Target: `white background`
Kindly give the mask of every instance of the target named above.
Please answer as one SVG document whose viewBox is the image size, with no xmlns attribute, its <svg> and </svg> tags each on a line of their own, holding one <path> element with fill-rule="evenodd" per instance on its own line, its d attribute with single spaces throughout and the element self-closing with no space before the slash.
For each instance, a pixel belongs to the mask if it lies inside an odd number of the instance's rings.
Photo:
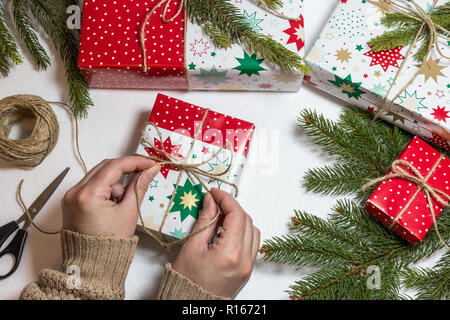
<svg viewBox="0 0 450 320">
<path fill-rule="evenodd" d="M 256 138 L 251 149 L 252 163 L 247 166 L 241 181 L 239 200 L 261 230 L 262 240 L 287 233 L 293 209 L 301 209 L 325 218 L 336 199 L 306 192 L 302 185 L 302 176 L 308 168 L 323 165 L 331 160 L 303 134 L 297 125 L 297 116 L 302 108 L 313 108 L 331 118 L 336 118 L 344 103 L 305 84 L 298 93 L 226 92 L 162 92 L 180 99 L 255 123 L 260 139 Z M 90 90 L 95 106 L 90 109 L 88 118 L 80 122 L 80 142 L 82 152 L 90 168 L 103 159 L 134 154 L 141 130 L 145 124 L 156 97 L 157 91 L 117 90 Z M 61 129 L 58 143 L 53 151 L 41 165 L 31 170 L 18 169 L 0 163 L 0 226 L 21 216 L 21 210 L 15 199 L 17 184 L 24 178 L 23 196 L 26 203 L 30 204 L 41 191 L 67 166 L 71 167 L 69 174 L 36 219 L 37 223 L 49 229 L 58 229 L 61 225 L 60 201 L 66 190 L 80 179 L 83 174 L 75 156 L 72 138 L 73 126 L 66 111 L 58 106 L 54 106 Z M 0 78 L 0 98 L 15 94 L 35 94 L 51 101 L 68 100 L 63 67 L 52 46 L 49 46 L 54 65 L 45 72 L 37 72 L 27 58 L 22 66 L 14 66 L 9 78 Z M 57 268 L 61 262 L 60 237 L 44 235 L 31 229 L 20 268 L 14 275 L 0 282 L 0 299 L 16 299 L 25 285 L 35 279 L 42 268 Z M 155 299 L 165 263 L 174 260 L 144 235 L 140 235 L 140 241 L 126 281 L 126 299 Z M 258 259 L 251 279 L 239 295 L 238 299 L 288 299 L 286 291 L 293 282 L 308 273 L 308 269 L 267 263 Z M 338 1 L 318 1 L 306 0 L 304 5 L 306 52 L 309 51 Z M 0 260 L 0 270 L 6 270 L 7 260 Z M 270 150 L 269 160 L 262 155 L 266 150 Z M 440 256 L 435 256 L 424 264 L 430 264 Z M 264 134 L 269 134 L 269 139 L 262 139 Z"/>
</svg>

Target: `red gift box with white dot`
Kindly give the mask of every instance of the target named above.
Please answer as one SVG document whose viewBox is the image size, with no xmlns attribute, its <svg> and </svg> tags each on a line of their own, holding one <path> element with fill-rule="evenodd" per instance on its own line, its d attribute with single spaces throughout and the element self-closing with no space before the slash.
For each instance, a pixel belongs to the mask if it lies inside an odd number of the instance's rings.
<svg viewBox="0 0 450 320">
<path fill-rule="evenodd" d="M 393 231 L 413 245 L 420 243 L 433 226 L 433 221 L 429 207 L 427 198 L 423 190 L 419 191 L 408 207 L 404 209 L 407 204 L 418 189 L 418 185 L 410 181 L 397 176 L 396 178 L 385 180 L 380 183 L 368 200 L 364 208 L 368 213 L 387 226 L 390 227 L 402 210 L 406 210 L 392 227 Z M 417 169 L 423 177 L 427 176 L 441 156 L 439 152 L 418 137 L 414 137 L 403 152 L 399 155 L 398 159 L 407 161 Z M 445 192 L 445 194 L 450 195 L 450 160 L 445 157 L 443 157 L 438 164 L 427 180 L 427 184 L 432 187 Z M 443 209 L 443 205 L 431 197 L 436 220 L 438 218 Z M 393 173 L 391 169 L 386 174 Z M 442 200 L 447 201 L 442 196 Z M 409 169 L 406 170 L 411 173 Z"/>
<path fill-rule="evenodd" d="M 163 160 L 167 160 L 165 155 L 159 150 L 163 150 L 178 161 L 194 164 L 200 164 L 199 168 L 209 173 L 218 175 L 223 181 L 199 175 L 203 182 L 209 189 L 214 187 L 235 195 L 236 190 L 224 181 L 238 185 L 246 161 L 250 143 L 255 128 L 254 124 L 249 122 L 191 104 L 162 94 L 158 94 L 147 124 L 141 136 L 152 144 L 140 143 L 137 149 L 137 154 L 148 156 L 155 156 Z M 196 221 L 198 213 L 201 208 L 203 196 L 207 191 L 197 179 L 184 172 L 179 181 L 180 170 L 169 164 L 162 164 L 160 171 L 151 182 L 141 206 L 141 211 L 146 228 L 158 232 L 161 225 L 163 234 L 179 239 L 184 238 L 191 230 Z M 169 211 L 168 216 L 164 219 L 171 195 L 176 193 Z M 173 189 L 179 180 L 178 188 Z"/>
</svg>

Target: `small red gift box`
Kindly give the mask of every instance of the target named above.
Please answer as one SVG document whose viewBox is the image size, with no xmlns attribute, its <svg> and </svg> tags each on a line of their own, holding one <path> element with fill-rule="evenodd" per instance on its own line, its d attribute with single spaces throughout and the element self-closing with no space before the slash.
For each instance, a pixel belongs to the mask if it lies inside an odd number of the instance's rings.
<svg viewBox="0 0 450 320">
<path fill-rule="evenodd" d="M 428 199 L 424 190 L 420 188 L 418 184 L 402 177 L 388 177 L 394 171 L 390 169 L 386 175 L 386 179 L 379 184 L 368 200 L 364 208 L 367 212 L 387 226 L 414 246 L 421 242 L 433 224 L 432 212 L 428 204 Z M 398 158 L 401 168 L 412 176 L 425 179 L 425 183 L 430 187 L 441 191 L 450 196 L 450 186 L 449 182 L 450 172 L 450 160 L 442 156 L 439 152 L 419 138 L 415 136 Z M 448 199 L 441 195 L 437 194 L 441 201 L 437 200 L 434 195 L 430 197 L 436 220 Z M 410 167 L 415 167 L 422 177 L 418 177 Z M 402 166 L 403 161 L 408 162 L 409 166 Z"/>
<path fill-rule="evenodd" d="M 185 72 L 184 51 L 185 14 L 183 9 L 171 22 L 171 27 L 163 27 L 161 16 L 165 10 L 165 6 L 156 7 L 155 12 L 147 22 L 145 33 L 149 38 L 145 43 L 148 69 L 145 73 L 143 69 L 143 51 L 139 40 L 142 26 L 148 13 L 158 4 L 159 0 L 138 1 L 128 0 L 124 1 L 94 0 L 84 1 L 82 28 L 80 43 L 79 66 L 90 86 L 94 88 L 177 89 L 188 89 Z M 168 18 L 172 17 L 180 5 L 179 1 L 171 1 L 168 5 L 167 11 Z"/>
</svg>

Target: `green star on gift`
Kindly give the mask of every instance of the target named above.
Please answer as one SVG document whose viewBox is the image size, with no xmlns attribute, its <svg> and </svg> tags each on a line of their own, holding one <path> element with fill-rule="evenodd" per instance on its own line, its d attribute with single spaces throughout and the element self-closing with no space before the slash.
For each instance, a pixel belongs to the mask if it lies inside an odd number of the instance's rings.
<svg viewBox="0 0 450 320">
<path fill-rule="evenodd" d="M 240 64 L 239 66 L 232 68 L 240 71 L 239 75 L 246 74 L 249 78 L 253 75 L 260 75 L 259 71 L 267 70 L 259 65 L 265 60 L 263 59 L 258 59 L 256 58 L 256 54 L 254 54 L 250 56 L 244 51 L 244 57 L 242 58 L 236 58 L 236 59 Z"/>
<path fill-rule="evenodd" d="M 360 87 L 362 83 L 353 83 L 352 80 L 350 73 L 345 79 L 340 78 L 339 76 L 335 75 L 335 80 L 328 80 L 329 82 L 333 84 L 337 87 L 341 89 L 342 89 L 342 93 L 346 94 L 350 98 L 354 98 L 358 100 L 363 93 L 364 95 L 364 91 L 361 90 Z"/>
<path fill-rule="evenodd" d="M 187 232 L 182 232 L 182 231 L 181 227 L 180 229 L 175 228 L 174 231 L 172 231 L 171 230 L 170 235 L 178 239 L 183 239 L 185 236 Z"/>
<path fill-rule="evenodd" d="M 198 220 L 199 212 L 202 208 L 203 204 L 203 199 L 205 195 L 202 191 L 202 184 L 195 185 L 194 186 L 188 178 L 183 185 L 179 185 L 177 189 L 176 193 L 174 197 L 173 204 L 169 212 L 180 212 L 180 218 L 182 223 L 188 216 L 192 216 L 194 218 Z M 166 197 L 170 200 L 172 198 L 172 194 Z M 176 187 L 175 183 L 173 187 Z"/>
</svg>

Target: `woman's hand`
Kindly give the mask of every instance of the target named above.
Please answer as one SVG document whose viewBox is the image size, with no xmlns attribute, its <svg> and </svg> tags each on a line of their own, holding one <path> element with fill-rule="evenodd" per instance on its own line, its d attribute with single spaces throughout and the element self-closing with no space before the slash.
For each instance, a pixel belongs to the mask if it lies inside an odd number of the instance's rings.
<svg viewBox="0 0 450 320">
<path fill-rule="evenodd" d="M 135 185 L 141 175 L 138 188 L 140 197 L 138 200 L 140 205 L 151 181 L 160 170 L 160 166 L 153 161 L 139 156 L 131 156 L 112 160 L 104 160 L 90 171 L 84 178 L 68 191 L 62 201 L 63 223 L 63 228 L 83 234 L 127 238 L 134 235 L 138 218 L 138 204 L 136 200 Z M 126 189 L 118 182 L 124 174 L 135 173 L 134 177 Z"/>
<path fill-rule="evenodd" d="M 173 269 L 182 274 L 208 291 L 217 295 L 231 298 L 235 297 L 247 282 L 253 269 L 260 243 L 260 232 L 253 224 L 252 220 L 231 195 L 218 189 L 214 189 L 204 197 L 203 209 L 192 232 L 200 229 L 211 221 L 217 213 L 216 201 L 222 213 L 221 219 L 194 236 L 185 243 L 173 265 Z M 219 234 L 217 244 L 209 244 L 214 235 L 218 226 L 222 227 L 223 231 Z"/>
</svg>

